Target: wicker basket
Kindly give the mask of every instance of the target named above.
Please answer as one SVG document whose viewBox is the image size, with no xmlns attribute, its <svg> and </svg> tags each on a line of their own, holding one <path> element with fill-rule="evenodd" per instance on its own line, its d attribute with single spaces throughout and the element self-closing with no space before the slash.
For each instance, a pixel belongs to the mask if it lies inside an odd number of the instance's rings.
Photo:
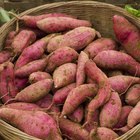
<svg viewBox="0 0 140 140">
<path fill-rule="evenodd" d="M 61 2 L 43 5 L 26 11 L 20 14 L 20 16 L 27 15 L 25 14 L 37 15 L 42 13 L 45 12 L 51 13 L 52 12 L 59 12 L 71 14 L 76 16 L 81 19 L 85 19 L 90 21 L 93 23 L 93 27 L 97 30 L 105 37 L 110 37 L 114 38 L 114 34 L 112 26 L 112 16 L 115 14 L 123 15 L 125 17 L 134 24 L 140 29 L 140 19 L 137 18 L 131 15 L 121 8 L 108 4 L 98 2 L 90 1 L 81 1 L 83 2 L 77 1 L 72 1 L 70 2 Z M 8 124 L 2 120 L 0 120 L 0 135 L 4 137 L 7 140 L 41 140 L 36 138 L 35 138 L 24 133 L 19 130 Z M 15 30 L 15 23 L 16 19 L 14 19 L 4 25 L 0 28 L 0 49 L 4 48 L 3 47 L 4 41 L 9 31 L 14 30 Z M 115 140 L 140 140 L 140 124 L 135 127 L 120 137 Z"/>
</svg>

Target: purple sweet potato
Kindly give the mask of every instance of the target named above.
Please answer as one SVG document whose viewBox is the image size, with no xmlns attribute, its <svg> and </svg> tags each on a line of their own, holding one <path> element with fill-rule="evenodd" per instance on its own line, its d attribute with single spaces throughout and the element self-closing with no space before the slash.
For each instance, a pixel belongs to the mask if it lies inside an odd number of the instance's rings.
<svg viewBox="0 0 140 140">
<path fill-rule="evenodd" d="M 16 76 L 15 81 L 15 86 L 19 91 L 25 88 L 28 84 L 28 78 L 17 78 Z"/>
<path fill-rule="evenodd" d="M 117 75 L 119 76 L 114 76 L 109 78 L 109 81 L 113 90 L 119 93 L 119 94 L 124 93 L 128 90 L 129 87 L 137 83 L 140 83 L 140 78 L 131 76 Z"/>
<path fill-rule="evenodd" d="M 67 115 L 73 113 L 76 108 L 82 103 L 88 99 L 88 97 L 92 97 L 93 98 L 97 93 L 97 89 L 98 91 L 97 85 L 93 84 L 85 84 L 81 85 L 77 87 L 70 91 L 70 92 L 67 97 L 63 107 L 63 109 L 61 113 L 61 117 L 65 115 Z"/>
<path fill-rule="evenodd" d="M 77 84 L 74 83 L 70 84 L 62 88 L 58 89 L 55 93 L 53 97 L 53 103 L 56 104 L 63 104 L 65 101 L 67 97 L 71 90 L 75 88 L 77 86 L 75 85 Z"/>
<path fill-rule="evenodd" d="M 90 133 L 90 140 L 99 140 L 97 139 L 102 140 L 114 140 L 120 136 L 112 130 L 108 128 L 104 127 L 98 127 L 97 129 L 93 129 Z"/>
<path fill-rule="evenodd" d="M 117 123 L 118 122 L 121 115 L 122 106 L 120 98 L 118 93 L 117 92 L 113 92 L 112 91 L 111 96 L 109 100 L 103 107 L 101 110 L 100 115 L 100 126 L 104 127 L 113 128 Z"/>
<path fill-rule="evenodd" d="M 133 108 L 134 107 L 130 106 L 126 105 L 128 106 L 123 106 L 121 112 L 121 114 L 117 123 L 114 127 L 115 128 L 119 128 L 124 127 L 127 123 L 127 119 L 130 112 Z"/>
<path fill-rule="evenodd" d="M 11 43 L 14 53 L 19 55 L 20 53 L 21 55 L 22 51 L 36 40 L 36 36 L 34 32 L 27 30 L 23 30 L 21 31 L 17 34 L 13 40 L 12 45 Z"/>
<path fill-rule="evenodd" d="M 140 76 L 140 64 L 134 59 L 129 55 L 125 53 L 120 52 L 113 50 L 106 50 L 108 51 L 103 51 L 99 53 L 95 56 L 94 61 L 97 65 L 98 66 L 102 68 L 109 69 L 115 69 L 122 70 L 128 72 L 133 75 Z"/>
<path fill-rule="evenodd" d="M 31 111 L 34 110 L 40 110 L 38 109 L 42 110 L 41 109 L 38 105 L 31 103 L 18 102 L 16 103 L 12 103 L 5 105 L 2 106 L 2 107 L 14 109 L 23 110 Z"/>
<path fill-rule="evenodd" d="M 88 140 L 89 136 L 88 130 L 87 132 L 85 129 L 84 130 L 80 124 L 73 122 L 67 119 L 61 118 L 59 121 L 59 126 L 62 133 L 62 135 L 63 135 L 69 139 L 76 140 Z"/>
<path fill-rule="evenodd" d="M 62 39 L 61 39 L 59 44 L 57 44 L 61 47 L 65 46 L 70 47 L 76 50 L 76 51 L 80 50 L 84 48 L 90 43 L 93 41 L 96 35 L 96 33 L 95 29 L 88 27 L 79 27 L 77 28 L 76 28 L 68 32 L 62 36 Z"/>
<path fill-rule="evenodd" d="M 133 128 L 134 126 L 140 122 L 140 114 L 139 116 L 140 112 L 140 100 L 136 105 L 131 111 L 128 116 L 127 121 L 127 125 L 129 128 Z"/>
<path fill-rule="evenodd" d="M 43 58 L 43 59 L 36 60 L 29 63 L 21 67 L 16 70 L 15 71 L 15 75 L 18 77 L 22 78 L 27 77 L 34 72 L 40 71 L 44 70 L 47 64 L 47 58 Z"/>
<path fill-rule="evenodd" d="M 29 15 L 25 15 L 22 17 L 21 18 L 22 22 L 23 21 L 26 26 L 36 28 L 37 27 L 36 23 L 40 20 L 50 17 L 69 17 L 73 18 L 73 16 L 62 13 L 53 13 L 47 14 L 48 13 L 40 15 L 33 16 Z"/>
<path fill-rule="evenodd" d="M 100 70 L 92 60 L 88 60 L 90 61 L 87 61 L 85 65 L 85 69 L 87 76 L 88 76 L 94 81 L 98 84 L 99 88 L 97 95 L 91 100 L 88 106 L 87 120 L 84 124 L 85 127 L 87 124 L 91 122 L 92 118 L 92 117 L 94 113 L 98 108 L 102 106 L 109 100 L 111 93 L 111 86 L 106 75 Z"/>
<path fill-rule="evenodd" d="M 54 51 L 59 48 L 60 48 L 58 44 L 59 44 L 62 39 L 63 35 L 60 35 L 56 36 L 49 40 L 47 47 L 47 50 L 46 51 L 50 53 Z M 66 46 L 61 46 L 64 47 Z"/>
<path fill-rule="evenodd" d="M 77 70 L 76 75 L 76 86 L 78 86 L 84 84 L 86 78 L 85 69 L 85 63 L 89 60 L 88 55 L 84 52 L 82 50 L 78 58 Z"/>
<path fill-rule="evenodd" d="M 51 130 L 53 131 L 53 135 L 51 135 L 51 137 L 56 137 L 54 138 L 58 140 L 62 140 L 62 139 L 58 131 L 57 126 L 57 125 L 54 119 L 46 113 L 41 111 L 26 111 L 14 109 L 8 108 L 1 108 L 0 111 L 0 118 L 11 124 L 11 125 L 15 126 L 22 131 L 28 134 L 41 139 L 45 139 L 44 140 L 50 137 L 51 132 Z"/>
<path fill-rule="evenodd" d="M 117 45 L 115 41 L 110 38 L 100 38 L 96 40 L 91 43 L 85 48 L 84 52 L 86 52 L 89 56 L 90 59 L 92 59 L 100 52 L 106 50 L 116 50 L 117 49 Z"/>
<path fill-rule="evenodd" d="M 5 45 L 5 47 L 3 48 L 8 49 L 12 49 L 12 46 L 11 45 L 15 36 L 16 36 L 16 32 L 14 31 L 10 31 L 12 32 L 9 32 L 6 38 Z"/>
<path fill-rule="evenodd" d="M 45 31 L 47 33 L 52 33 L 64 31 L 76 28 L 82 26 L 91 27 L 91 23 L 88 21 L 84 20 L 80 20 L 72 18 L 66 17 L 48 17 L 50 18 L 46 18 L 38 21 L 37 23 L 37 27 L 43 31 Z"/>
<path fill-rule="evenodd" d="M 43 108 L 47 108 L 52 104 L 53 96 L 51 94 L 47 94 L 47 95 L 39 100 L 34 104 L 36 104 L 40 107 Z M 60 113 L 60 111 L 59 107 L 58 107 L 54 105 L 52 105 L 50 109 L 50 111 L 58 113 L 59 111 Z"/>
<path fill-rule="evenodd" d="M 52 79 L 51 75 L 50 74 L 45 72 L 38 71 L 33 73 L 29 76 L 29 81 L 31 84 L 37 82 L 41 80 L 48 79 Z"/>
<path fill-rule="evenodd" d="M 56 50 L 49 55 L 48 56 L 48 62 L 46 68 L 48 72 L 52 72 L 53 71 L 58 67 L 63 64 L 72 62 L 76 61 L 78 57 L 78 53 L 73 49 L 68 47 L 62 47 L 64 48 L 60 48 Z"/>
<path fill-rule="evenodd" d="M 47 45 L 45 41 L 41 40 L 37 41 L 35 43 L 28 47 L 24 49 L 22 53 L 19 57 L 17 61 L 16 60 L 15 69 L 21 68 L 20 67 L 25 65 L 26 64 L 30 62 L 38 59 L 41 58 L 41 57 L 43 54 L 45 50 L 46 45 Z"/>
<path fill-rule="evenodd" d="M 128 53 L 134 58 L 138 61 L 140 62 L 140 48 L 139 50 L 140 46 L 140 32 L 138 28 L 133 24 L 130 22 L 124 17 L 118 15 L 114 15 L 113 20 L 113 22 L 114 26 L 113 24 L 115 34 L 118 40 L 123 46 L 124 48 L 127 52 Z"/>
<path fill-rule="evenodd" d="M 119 128 L 114 128 L 113 130 L 119 134 L 120 135 L 122 135 L 130 130 L 130 129 L 126 124 L 126 126 Z"/>
<path fill-rule="evenodd" d="M 118 76 L 119 75 L 123 75 L 122 71 L 116 70 L 112 71 L 114 70 L 110 71 L 107 73 L 108 77 Z"/>
<path fill-rule="evenodd" d="M 60 66 L 56 69 L 55 70 L 53 74 L 54 86 L 56 88 L 60 88 L 65 86 L 71 83 L 75 82 L 76 78 L 76 64 L 72 63 L 67 63 L 65 64 L 64 64 Z"/>
<path fill-rule="evenodd" d="M 13 54 L 9 51 L 8 51 L 4 50 L 6 51 L 1 51 L 0 54 L 0 64 L 1 64 L 9 60 L 12 55 Z"/>
<path fill-rule="evenodd" d="M 14 69 L 14 65 L 10 62 L 6 62 L 0 65 L 0 96 L 2 97 L 2 101 L 5 103 L 7 100 L 8 99 L 12 98 L 10 97 L 15 97 L 17 93 L 17 89 L 15 87 L 15 80 Z"/>
<path fill-rule="evenodd" d="M 25 88 L 18 93 L 13 100 L 30 103 L 31 102 L 35 102 L 39 100 L 47 95 L 51 89 L 53 84 L 53 81 L 50 79 L 44 79 L 46 80 L 42 80 L 31 85 Z"/>
<path fill-rule="evenodd" d="M 68 118 L 72 121 L 78 123 L 80 123 L 82 121 L 84 114 L 84 110 L 82 105 L 80 105 L 72 114 L 68 115 Z"/>
<path fill-rule="evenodd" d="M 128 89 L 128 90 L 125 96 L 125 102 L 130 105 L 135 106 L 140 100 L 140 84 L 136 84 L 134 85 Z"/>
</svg>

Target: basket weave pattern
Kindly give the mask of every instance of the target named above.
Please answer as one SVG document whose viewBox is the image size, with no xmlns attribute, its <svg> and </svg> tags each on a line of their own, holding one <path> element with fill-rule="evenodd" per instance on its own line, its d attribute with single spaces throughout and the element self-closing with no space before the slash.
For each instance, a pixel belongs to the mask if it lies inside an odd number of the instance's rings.
<svg viewBox="0 0 140 140">
<path fill-rule="evenodd" d="M 140 29 L 140 19 L 137 18 L 132 15 L 131 15 L 121 8 L 108 4 L 98 2 L 90 1 L 72 1 L 70 2 L 61 2 L 43 5 L 35 8 L 30 9 L 20 14 L 19 17 L 29 14 L 30 15 L 37 15 L 41 14 L 45 12 L 49 13 L 54 12 L 60 12 L 64 13 L 71 14 L 78 17 L 79 19 L 83 19 L 88 20 L 92 22 L 94 28 L 101 33 L 102 36 L 115 38 L 112 26 L 112 16 L 116 14 L 121 15 L 125 17 L 134 24 Z M 2 120 L 0 120 L 0 135 L 1 135 L 7 140 L 41 140 L 36 138 L 35 138 L 24 133 L 19 130 L 8 124 Z M 12 19 L 11 21 L 3 25 L 0 29 L 0 50 L 2 50 L 6 36 L 10 31 L 15 30 L 15 25 L 16 19 Z M 129 131 L 120 137 L 115 140 L 140 140 L 140 124 L 139 124 Z M 21 22 L 19 26 L 23 26 Z"/>
</svg>

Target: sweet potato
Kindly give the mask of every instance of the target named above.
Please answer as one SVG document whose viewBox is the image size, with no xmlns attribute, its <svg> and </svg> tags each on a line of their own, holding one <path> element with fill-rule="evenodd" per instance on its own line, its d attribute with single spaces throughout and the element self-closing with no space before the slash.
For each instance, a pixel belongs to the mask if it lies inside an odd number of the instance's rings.
<svg viewBox="0 0 140 140">
<path fill-rule="evenodd" d="M 47 47 L 47 50 L 46 51 L 50 53 L 61 47 L 65 47 L 66 46 L 62 46 L 58 47 L 60 46 L 58 45 L 62 39 L 63 35 L 60 35 L 56 36 L 49 40 Z"/>
<path fill-rule="evenodd" d="M 124 93 L 128 90 L 129 87 L 137 83 L 140 83 L 140 78 L 131 76 L 117 75 L 119 76 L 114 76 L 109 78 L 109 81 L 113 90 L 119 93 L 119 94 Z"/>
<path fill-rule="evenodd" d="M 62 88 L 58 89 L 55 93 L 53 97 L 53 100 L 54 104 L 63 104 L 65 101 L 67 97 L 71 90 L 75 88 L 77 86 L 75 85 L 77 84 L 74 83 L 70 84 Z"/>
<path fill-rule="evenodd" d="M 110 71 L 107 73 L 108 77 L 118 76 L 119 75 L 123 75 L 122 71 L 116 70 L 112 71 L 114 70 Z"/>
<path fill-rule="evenodd" d="M 130 105 L 135 106 L 140 100 L 140 84 L 136 84 L 132 86 L 128 89 L 128 90 L 125 96 L 125 102 Z"/>
<path fill-rule="evenodd" d="M 15 126 L 22 131 L 28 134 L 44 140 L 50 137 L 50 133 L 52 129 L 53 131 L 54 137 L 58 140 L 62 140 L 62 139 L 58 131 L 57 126 L 57 125 L 54 119 L 46 113 L 41 111 L 26 111 L 14 109 L 8 108 L 1 108 L 0 111 L 0 118 L 4 120 L 14 126 Z"/>
<path fill-rule="evenodd" d="M 93 129 L 90 133 L 90 140 L 96 140 L 94 139 L 105 140 L 114 140 L 120 136 L 112 130 L 108 128 L 104 127 L 98 127 L 96 131 L 96 129 Z"/>
<path fill-rule="evenodd" d="M 41 80 L 48 79 L 52 79 L 51 75 L 50 74 L 45 72 L 38 71 L 33 73 L 29 76 L 29 81 L 31 84 L 37 82 Z"/>
<path fill-rule="evenodd" d="M 103 107 L 101 110 L 100 115 L 100 126 L 104 127 L 113 128 L 117 123 L 118 122 L 121 115 L 122 106 L 120 98 L 117 92 L 113 92 L 112 91 L 111 96 L 109 100 Z"/>
<path fill-rule="evenodd" d="M 95 85 L 96 82 L 92 80 L 92 79 L 87 76 L 86 82 L 87 84 L 91 84 L 94 83 Z"/>
<path fill-rule="evenodd" d="M 49 55 L 48 56 L 48 62 L 46 68 L 48 72 L 51 72 L 55 70 L 55 68 L 63 64 L 72 62 L 76 61 L 78 57 L 78 53 L 73 49 L 68 47 L 62 47 L 64 48 L 60 48 L 56 50 Z"/>
<path fill-rule="evenodd" d="M 17 93 L 17 89 L 15 87 L 15 80 L 14 69 L 14 65 L 10 62 L 6 62 L 0 65 L 0 96 L 2 97 L 2 101 L 5 103 L 7 100 L 8 99 L 12 98 L 10 97 L 15 97 Z"/>
<path fill-rule="evenodd" d="M 28 78 L 17 78 L 16 76 L 15 81 L 15 86 L 18 90 L 19 91 L 25 88 L 28 84 Z"/>
<path fill-rule="evenodd" d="M 33 16 L 29 15 L 24 15 L 23 18 L 22 16 L 20 20 L 22 20 L 26 26 L 36 28 L 37 27 L 36 23 L 40 20 L 50 17 L 69 17 L 73 18 L 73 16 L 72 15 L 68 15 L 63 13 L 53 13 L 47 14 L 48 13 L 40 15 Z"/>
<path fill-rule="evenodd" d="M 51 89 L 53 84 L 53 81 L 50 79 L 44 79 L 46 80 L 42 80 L 31 85 L 25 88 L 18 93 L 13 100 L 30 103 L 31 102 L 35 102 L 39 100 L 47 95 Z"/>
<path fill-rule="evenodd" d="M 64 31 L 76 28 L 77 27 L 83 26 L 90 27 L 91 27 L 91 23 L 88 21 L 84 20 L 80 20 L 72 18 L 66 17 L 48 17 L 50 18 L 46 18 L 38 21 L 37 23 L 37 27 L 43 31 L 45 31 L 47 33 L 52 33 Z"/>
<path fill-rule="evenodd" d="M 97 95 L 91 100 L 88 106 L 87 121 L 88 122 L 85 122 L 83 126 L 85 126 L 89 123 L 91 122 L 92 118 L 92 117 L 94 113 L 98 108 L 102 106 L 109 100 L 111 93 L 111 87 L 107 77 L 96 65 L 92 60 L 88 60 L 90 61 L 87 61 L 85 65 L 85 69 L 87 76 L 88 76 L 98 84 L 99 88 Z"/>
<path fill-rule="evenodd" d="M 47 94 L 47 95 L 39 100 L 34 104 L 37 104 L 39 107 L 44 108 L 48 108 L 52 103 L 53 96 L 51 94 Z M 50 111 L 58 113 L 59 111 L 60 113 L 60 111 L 59 107 L 58 107 L 54 105 L 52 105 L 50 109 Z"/>
<path fill-rule="evenodd" d="M 27 30 L 23 30 L 21 31 L 17 34 L 13 40 L 12 45 L 11 43 L 14 53 L 18 55 L 22 53 L 22 51 L 36 40 L 36 36 L 34 32 Z"/>
<path fill-rule="evenodd" d="M 14 31 L 10 31 L 12 32 L 9 32 L 6 38 L 5 45 L 4 49 L 12 49 L 12 46 L 11 45 L 15 36 L 16 36 L 16 32 Z"/>
<path fill-rule="evenodd" d="M 82 121 L 84 114 L 84 110 L 82 105 L 80 105 L 72 114 L 68 115 L 68 118 L 72 121 L 78 123 L 80 123 Z"/>
<path fill-rule="evenodd" d="M 45 50 L 45 48 L 47 44 L 45 41 L 41 40 L 37 41 L 35 43 L 28 47 L 24 49 L 22 53 L 19 57 L 17 61 L 16 60 L 15 69 L 21 68 L 20 67 L 25 65 L 26 64 L 30 62 L 38 59 L 41 58 L 41 57 L 43 54 Z"/>
<path fill-rule="evenodd" d="M 65 46 L 70 47 L 76 50 L 76 51 L 80 50 L 84 48 L 90 43 L 93 41 L 96 35 L 96 33 L 95 29 L 88 27 L 79 27 L 77 28 L 76 28 L 68 32 L 62 36 L 62 39 L 61 39 L 59 44 L 57 44 L 61 47 Z"/>
<path fill-rule="evenodd" d="M 56 88 L 60 88 L 65 86 L 71 83 L 75 82 L 76 76 L 76 64 L 72 63 L 67 63 L 65 64 L 64 64 L 60 66 L 56 69 L 55 70 L 53 74 L 54 86 Z"/>
<path fill-rule="evenodd" d="M 113 26 L 115 34 L 118 40 L 123 46 L 124 48 L 127 52 L 128 53 L 134 58 L 138 61 L 140 62 L 140 48 L 139 50 L 140 46 L 140 32 L 138 28 L 133 24 L 130 22 L 124 17 L 118 15 L 114 15 L 113 20 Z"/>
<path fill-rule="evenodd" d="M 85 69 L 85 64 L 89 59 L 87 54 L 82 51 L 81 52 L 78 58 L 77 70 L 76 75 L 76 86 L 78 86 L 84 84 L 86 76 L 85 71 L 84 67 Z"/>
<path fill-rule="evenodd" d="M 12 55 L 13 54 L 9 51 L 8 51 L 4 50 L 6 51 L 1 51 L 0 54 L 0 64 L 1 64 L 9 60 Z"/>
<path fill-rule="evenodd" d="M 18 102 L 16 103 L 12 103 L 5 105 L 4 105 L 1 107 L 14 109 L 23 110 L 31 111 L 36 110 L 41 110 L 41 109 L 38 105 L 31 103 Z"/>
<path fill-rule="evenodd" d="M 93 84 L 84 84 L 82 85 L 81 85 L 77 87 L 70 91 L 70 92 L 67 97 L 62 110 L 61 115 L 60 117 L 73 113 L 76 108 L 87 99 L 90 97 L 93 98 L 97 93 L 97 89 L 98 91 L 97 85 Z"/>
<path fill-rule="evenodd" d="M 134 107 L 130 106 L 126 105 L 127 106 L 123 106 L 122 108 L 120 117 L 117 123 L 114 127 L 115 128 L 119 128 L 124 127 L 127 123 L 127 119 L 130 112 L 133 108 Z"/>
<path fill-rule="evenodd" d="M 117 45 L 115 41 L 113 39 L 109 38 L 100 38 L 96 40 L 89 44 L 84 50 L 84 52 L 86 52 L 89 56 L 90 59 L 92 59 L 100 52 L 106 50 L 116 50 L 117 49 Z"/>
<path fill-rule="evenodd" d="M 43 58 L 45 59 L 41 59 L 33 61 L 25 65 L 20 68 L 18 68 L 15 72 L 15 74 L 16 76 L 21 78 L 28 77 L 31 73 L 44 70 L 47 64 L 47 58 Z"/>
<path fill-rule="evenodd" d="M 81 124 L 75 123 L 67 119 L 61 118 L 59 121 L 59 125 L 61 132 L 62 130 L 62 135 L 66 136 L 68 139 L 77 140 L 88 140 L 89 136 L 88 130 L 87 132 L 85 129 L 81 128 L 83 126 L 79 125 Z"/>
<path fill-rule="evenodd" d="M 130 128 L 132 128 L 137 124 L 140 122 L 140 114 L 139 116 L 140 112 L 140 100 L 136 105 L 131 111 L 128 116 L 127 122 L 127 126 Z"/>
<path fill-rule="evenodd" d="M 122 70 L 128 72 L 133 75 L 140 76 L 140 64 L 134 59 L 129 55 L 125 53 L 120 52 L 113 50 L 109 50 L 107 51 L 103 51 L 99 53 L 95 56 L 94 61 L 97 65 L 98 66 L 102 68 L 109 69 L 115 69 Z"/>
</svg>

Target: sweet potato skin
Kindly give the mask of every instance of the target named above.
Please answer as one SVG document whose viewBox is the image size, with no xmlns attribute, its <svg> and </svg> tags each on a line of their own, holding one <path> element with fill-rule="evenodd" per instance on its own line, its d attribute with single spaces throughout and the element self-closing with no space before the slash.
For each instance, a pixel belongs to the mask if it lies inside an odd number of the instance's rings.
<svg viewBox="0 0 140 140">
<path fill-rule="evenodd" d="M 100 126 L 105 127 L 112 128 L 116 125 L 119 120 L 121 114 L 122 106 L 120 98 L 117 92 L 113 92 L 112 91 L 111 96 L 109 100 L 103 107 L 100 113 Z"/>
<path fill-rule="evenodd" d="M 13 54 L 9 51 L 8 51 L 4 50 L 6 51 L 1 51 L 0 54 L 0 64 L 1 64 L 9 60 L 12 55 Z"/>
<path fill-rule="evenodd" d="M 60 88 L 72 83 L 75 82 L 76 76 L 76 64 L 72 63 L 68 63 L 64 64 L 60 66 L 56 69 L 55 70 L 53 73 L 54 87 L 56 88 Z"/>
<path fill-rule="evenodd" d="M 128 89 L 128 90 L 125 96 L 125 102 L 130 105 L 135 106 L 140 100 L 140 84 L 136 84 L 132 86 Z"/>
<path fill-rule="evenodd" d="M 124 48 L 127 52 L 129 54 L 138 61 L 140 62 L 140 48 L 139 50 L 140 46 L 140 32 L 138 28 L 133 24 L 130 22 L 124 17 L 118 15 L 114 15 L 113 20 L 113 26 L 115 34 L 119 42 L 122 44 Z"/>
<path fill-rule="evenodd" d="M 25 88 L 28 84 L 28 78 L 17 78 L 16 76 L 15 81 L 15 86 L 18 90 L 19 91 Z"/>
</svg>

